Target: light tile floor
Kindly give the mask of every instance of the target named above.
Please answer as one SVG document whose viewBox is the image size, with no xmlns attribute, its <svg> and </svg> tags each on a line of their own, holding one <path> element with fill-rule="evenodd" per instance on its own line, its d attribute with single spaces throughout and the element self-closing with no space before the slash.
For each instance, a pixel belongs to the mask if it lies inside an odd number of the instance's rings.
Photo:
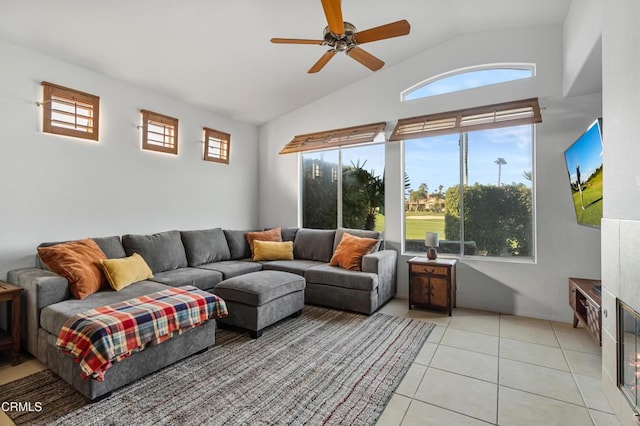
<svg viewBox="0 0 640 426">
<path fill-rule="evenodd" d="M 542 425 L 619 425 L 601 390 L 601 351 L 583 328 L 574 329 L 568 324 L 459 308 L 455 310 L 452 317 L 433 311 L 420 309 L 408 310 L 406 299 L 394 299 L 382 308 L 381 312 L 428 321 L 436 325 L 378 422 L 378 426 L 403 425 Z M 43 364 L 27 356 L 19 366 L 11 367 L 7 357 L 0 357 L 0 384 L 4 384 L 44 369 Z M 8 417 L 0 410 L 0 426 L 13 424 Z"/>
<path fill-rule="evenodd" d="M 573 329 L 571 324 L 458 308 L 451 317 L 434 311 L 419 309 L 408 310 L 407 300 L 394 299 L 382 308 L 381 312 L 433 322 L 436 326 L 396 391 L 379 421 L 377 426 L 444 425 L 601 425 L 620 425 L 601 390 L 601 349 L 591 339 L 584 328 Z"/>
</svg>

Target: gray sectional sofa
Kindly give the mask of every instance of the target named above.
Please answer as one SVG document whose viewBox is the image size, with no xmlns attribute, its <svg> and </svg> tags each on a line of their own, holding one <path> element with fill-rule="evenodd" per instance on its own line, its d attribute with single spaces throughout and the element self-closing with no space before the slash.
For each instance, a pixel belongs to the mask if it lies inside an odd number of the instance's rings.
<svg viewBox="0 0 640 426">
<path fill-rule="evenodd" d="M 253 262 L 244 231 L 215 229 L 193 231 L 170 231 L 149 235 L 133 235 L 93 238 L 108 258 L 123 258 L 136 252 L 143 257 L 153 272 L 153 278 L 133 284 L 119 291 L 102 290 L 82 300 L 71 298 L 66 279 L 46 269 L 37 258 L 35 267 L 9 271 L 7 280 L 24 288 L 22 312 L 23 337 L 26 341 L 26 349 L 92 401 L 98 399 L 112 391 L 141 377 L 213 345 L 215 340 L 215 321 L 211 321 L 158 345 L 152 345 L 113 365 L 107 372 L 103 382 L 81 379 L 79 366 L 68 356 L 60 353 L 55 346 L 56 337 L 67 319 L 82 311 L 163 290 L 170 286 L 192 285 L 202 290 L 213 292 L 216 286 L 228 279 L 263 270 L 272 270 L 293 273 L 305 278 L 304 301 L 308 303 L 367 314 L 371 314 L 395 294 L 397 253 L 392 250 L 377 250 L 363 257 L 361 272 L 345 270 L 328 264 L 345 230 L 319 230 L 302 228 L 282 228 L 282 241 L 293 241 L 294 260 Z M 373 231 L 346 230 L 353 235 L 380 238 L 380 234 Z"/>
</svg>

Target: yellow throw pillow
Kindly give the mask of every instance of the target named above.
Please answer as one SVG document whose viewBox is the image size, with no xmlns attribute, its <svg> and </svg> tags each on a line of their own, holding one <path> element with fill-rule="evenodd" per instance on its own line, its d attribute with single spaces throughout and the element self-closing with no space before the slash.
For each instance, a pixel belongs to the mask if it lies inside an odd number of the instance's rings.
<svg viewBox="0 0 640 426">
<path fill-rule="evenodd" d="M 126 258 L 108 259 L 99 260 L 105 275 L 110 285 L 114 290 L 118 291 L 133 283 L 148 279 L 153 278 L 152 272 L 142 256 L 136 253 Z"/>
<path fill-rule="evenodd" d="M 281 234 L 281 228 L 277 227 L 266 231 L 252 232 L 248 232 L 244 234 L 250 246 L 251 251 L 252 255 L 252 259 L 254 260 L 254 242 L 259 240 L 262 241 L 271 241 L 280 242 L 282 241 Z"/>
<path fill-rule="evenodd" d="M 277 242 L 256 240 L 253 241 L 254 251 L 254 255 L 253 260 L 256 261 L 281 260 L 293 260 L 293 242 L 290 241 L 286 242 Z"/>
</svg>

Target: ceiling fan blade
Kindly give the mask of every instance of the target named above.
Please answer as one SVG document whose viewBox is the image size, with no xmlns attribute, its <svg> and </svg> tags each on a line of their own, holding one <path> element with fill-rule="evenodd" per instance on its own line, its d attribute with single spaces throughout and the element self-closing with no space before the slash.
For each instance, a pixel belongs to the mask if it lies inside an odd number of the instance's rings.
<svg viewBox="0 0 640 426">
<path fill-rule="evenodd" d="M 410 33 L 410 25 L 408 21 L 404 20 L 401 20 L 358 32 L 354 36 L 355 43 L 359 44 L 406 35 Z"/>
<path fill-rule="evenodd" d="M 343 17 L 342 18 L 341 1 L 339 0 L 322 0 L 322 4 L 329 28 L 332 33 L 336 35 L 343 35 L 345 32 Z"/>
<path fill-rule="evenodd" d="M 368 68 L 373 71 L 377 71 L 383 67 L 385 63 L 376 57 L 362 49 L 356 46 L 354 46 L 349 48 L 346 52 L 346 54 Z"/>
<path fill-rule="evenodd" d="M 308 73 L 316 73 L 320 71 L 332 58 L 336 53 L 336 50 L 332 49 L 326 52 L 308 71 Z"/>
<path fill-rule="evenodd" d="M 300 39 L 285 38 L 272 38 L 271 41 L 272 43 L 287 44 L 308 44 L 321 45 L 325 43 L 325 41 L 323 40 Z"/>
</svg>

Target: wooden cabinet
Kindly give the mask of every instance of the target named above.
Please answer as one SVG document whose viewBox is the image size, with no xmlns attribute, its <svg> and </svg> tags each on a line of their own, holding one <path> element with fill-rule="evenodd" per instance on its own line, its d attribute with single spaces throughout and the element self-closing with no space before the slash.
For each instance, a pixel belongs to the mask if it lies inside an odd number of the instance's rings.
<svg viewBox="0 0 640 426">
<path fill-rule="evenodd" d="M 578 322 L 582 322 L 595 342 L 601 345 L 601 281 L 592 279 L 569 278 L 569 303 L 574 312 L 573 327 L 577 328 Z"/>
<path fill-rule="evenodd" d="M 452 259 L 441 259 L 431 260 L 421 257 L 414 257 L 408 261 L 409 269 L 409 310 L 416 306 L 445 310 L 451 315 L 452 311 L 456 304 L 456 281 L 455 274 L 457 261 Z"/>
</svg>

